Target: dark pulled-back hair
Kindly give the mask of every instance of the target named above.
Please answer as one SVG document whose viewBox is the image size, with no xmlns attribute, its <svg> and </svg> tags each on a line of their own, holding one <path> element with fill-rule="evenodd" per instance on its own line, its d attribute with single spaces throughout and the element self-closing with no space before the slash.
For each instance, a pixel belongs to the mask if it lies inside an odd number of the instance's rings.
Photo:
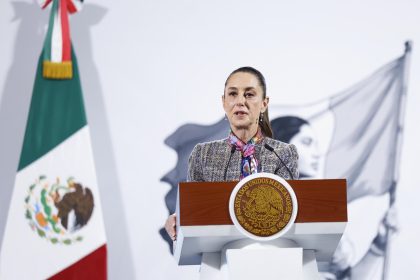
<svg viewBox="0 0 420 280">
<path fill-rule="evenodd" d="M 266 92 L 266 84 L 265 79 L 261 72 L 254 68 L 249 66 L 244 66 L 246 67 L 241 67 L 235 70 L 230 74 L 226 80 L 225 85 L 226 88 L 227 83 L 231 76 L 235 74 L 240 72 L 243 73 L 248 73 L 254 75 L 257 79 L 262 89 L 263 93 L 263 99 L 265 99 L 267 95 Z M 261 122 L 259 119 L 259 124 L 261 128 L 262 133 L 266 136 L 272 138 L 273 136 L 273 132 L 271 127 L 269 118 L 268 113 L 268 107 L 263 114 L 263 117 Z"/>
<path fill-rule="evenodd" d="M 275 119 L 271 122 L 272 128 L 274 132 L 274 138 L 278 140 L 286 143 L 290 143 L 291 138 L 300 132 L 301 126 L 309 123 L 305 120 L 301 118 L 294 116 L 283 116 L 285 117 L 280 117 Z"/>
</svg>

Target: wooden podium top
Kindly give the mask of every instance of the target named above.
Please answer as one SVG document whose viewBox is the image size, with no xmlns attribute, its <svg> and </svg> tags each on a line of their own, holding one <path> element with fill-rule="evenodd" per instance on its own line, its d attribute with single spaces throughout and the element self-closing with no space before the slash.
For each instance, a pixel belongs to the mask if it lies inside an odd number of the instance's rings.
<svg viewBox="0 0 420 280">
<path fill-rule="evenodd" d="M 184 182 L 179 184 L 179 202 L 180 218 L 179 222 L 181 226 L 218 225 L 233 225 L 229 213 L 229 203 L 230 195 L 237 182 L 233 181 L 231 182 Z M 325 180 L 289 180 L 287 181 L 292 187 L 297 197 L 298 203 L 298 212 L 295 223 L 334 222 L 347 222 L 347 212 L 346 179 L 327 179 Z"/>
<path fill-rule="evenodd" d="M 174 244 L 174 257 L 179 265 L 193 265 L 200 264 L 202 252 L 220 252 L 227 243 L 246 237 L 234 226 L 229 213 L 229 201 L 231 193 L 238 182 L 232 182 L 188 182 L 179 184 L 177 204 L 177 240 Z M 346 179 L 323 179 L 321 180 L 288 180 L 297 197 L 298 205 L 298 212 L 295 222 L 291 228 L 281 237 L 292 241 L 305 250 L 314 250 L 318 265 L 327 265 L 334 253 L 347 224 L 347 212 Z"/>
</svg>

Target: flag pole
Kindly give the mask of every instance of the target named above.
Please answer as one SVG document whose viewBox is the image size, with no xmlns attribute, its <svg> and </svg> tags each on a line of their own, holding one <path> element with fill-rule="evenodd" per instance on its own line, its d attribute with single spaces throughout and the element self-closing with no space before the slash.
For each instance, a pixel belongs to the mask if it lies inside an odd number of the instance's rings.
<svg viewBox="0 0 420 280">
<path fill-rule="evenodd" d="M 403 128 L 405 113 L 405 107 L 407 96 L 408 84 L 408 80 L 412 46 L 412 41 L 406 41 L 404 45 L 405 45 L 403 68 L 402 73 L 403 77 L 402 84 L 402 95 L 400 101 L 398 112 L 398 123 L 396 139 L 396 151 L 394 165 L 394 179 L 391 187 L 389 193 L 389 209 L 394 205 L 396 198 L 396 187 L 399 180 L 399 168 L 401 159 L 401 155 L 403 136 Z M 387 280 L 389 271 L 390 249 L 390 244 L 391 234 L 388 226 L 386 230 L 385 236 L 386 240 L 384 252 L 383 273 L 382 280 Z"/>
</svg>

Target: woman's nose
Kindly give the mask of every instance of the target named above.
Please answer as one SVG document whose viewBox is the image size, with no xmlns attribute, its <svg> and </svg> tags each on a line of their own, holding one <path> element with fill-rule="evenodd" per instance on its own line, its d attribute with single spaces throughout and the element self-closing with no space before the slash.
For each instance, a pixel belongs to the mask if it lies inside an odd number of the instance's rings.
<svg viewBox="0 0 420 280">
<path fill-rule="evenodd" d="M 246 102 L 246 98 L 242 95 L 239 95 L 236 101 L 236 105 L 240 106 L 244 106 L 245 102 Z"/>
<path fill-rule="evenodd" d="M 318 159 L 321 157 L 321 154 L 319 150 L 317 149 L 316 148 L 312 155 L 313 158 Z"/>
</svg>

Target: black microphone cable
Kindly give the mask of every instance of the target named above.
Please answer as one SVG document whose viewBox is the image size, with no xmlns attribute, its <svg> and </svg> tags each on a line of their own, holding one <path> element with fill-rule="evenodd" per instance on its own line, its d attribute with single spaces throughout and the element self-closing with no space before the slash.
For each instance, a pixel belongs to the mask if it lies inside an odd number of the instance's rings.
<svg viewBox="0 0 420 280">
<path fill-rule="evenodd" d="M 267 144 L 264 144 L 264 147 L 268 150 L 274 153 L 281 162 L 286 168 L 289 174 L 291 179 L 294 180 L 293 174 L 292 173 L 285 163 L 284 162 L 276 152 L 273 147 L 272 148 L 269 144 L 265 143 Z"/>
<path fill-rule="evenodd" d="M 232 146 L 230 155 L 228 161 L 228 162 L 225 169 L 224 174 L 224 181 L 226 181 L 226 177 L 228 168 L 232 157 L 234 152 L 235 152 L 236 148 L 235 146 Z"/>
</svg>

